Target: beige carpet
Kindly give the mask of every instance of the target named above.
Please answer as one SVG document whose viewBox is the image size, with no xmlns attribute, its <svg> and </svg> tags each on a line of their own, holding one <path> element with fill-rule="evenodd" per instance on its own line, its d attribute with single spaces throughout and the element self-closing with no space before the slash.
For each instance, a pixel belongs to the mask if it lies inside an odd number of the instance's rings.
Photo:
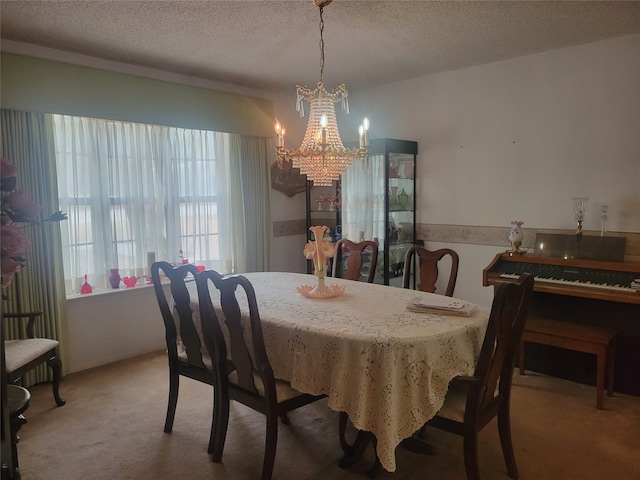
<svg viewBox="0 0 640 480">
<path fill-rule="evenodd" d="M 222 463 L 213 464 L 206 452 L 211 418 L 212 388 L 188 379 L 182 380 L 173 434 L 163 433 L 167 399 L 168 379 L 165 353 L 159 352 L 64 377 L 60 391 L 67 404 L 56 409 L 49 384 L 32 387 L 32 403 L 26 414 L 28 422 L 20 431 L 19 460 L 24 480 L 215 479 L 259 479 L 264 442 L 264 417 L 238 404 L 232 403 L 230 427 Z M 521 480 L 565 479 L 640 480 L 640 398 L 620 395 L 605 399 L 605 410 L 596 411 L 594 388 L 530 373 L 514 380 L 512 407 L 513 439 Z M 281 425 L 273 479 L 332 479 L 365 478 L 364 473 L 374 460 L 370 448 L 363 463 L 348 470 L 337 467 L 341 452 L 337 437 L 338 414 L 328 409 L 325 402 L 320 402 L 291 413 L 291 425 Z M 398 470 L 394 473 L 382 472 L 378 479 L 465 479 L 461 438 L 431 429 L 428 437 L 437 450 L 435 456 L 423 456 L 400 449 L 397 453 Z M 507 479 L 495 422 L 488 425 L 481 434 L 480 469 L 484 479 Z"/>
</svg>

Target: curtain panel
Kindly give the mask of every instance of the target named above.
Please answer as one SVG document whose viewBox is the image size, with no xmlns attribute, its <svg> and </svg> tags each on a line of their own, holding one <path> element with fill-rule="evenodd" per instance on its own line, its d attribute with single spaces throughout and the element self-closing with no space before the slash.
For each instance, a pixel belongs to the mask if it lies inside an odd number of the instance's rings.
<svg viewBox="0 0 640 480">
<path fill-rule="evenodd" d="M 231 213 L 233 234 L 231 237 L 237 242 L 234 257 L 235 271 L 241 273 L 247 272 L 268 271 L 272 270 L 272 246 L 273 232 L 270 199 L 271 181 L 269 157 L 268 139 L 263 137 L 243 136 L 233 134 L 231 138 L 231 171 L 229 176 L 232 187 L 230 194 Z"/>
<path fill-rule="evenodd" d="M 14 278 L 5 293 L 7 298 L 2 310 L 9 312 L 43 311 L 43 315 L 35 332 L 36 336 L 56 339 L 60 342 L 59 351 L 64 373 L 68 364 L 66 325 L 66 303 L 61 242 L 59 223 L 44 223 L 24 228 L 31 242 L 26 257 L 26 265 Z M 18 187 L 24 189 L 33 200 L 43 206 L 43 218 L 59 210 L 52 131 L 52 125 L 45 115 L 2 109 L 0 113 L 2 128 L 0 147 L 3 156 L 9 159 L 18 169 Z M 45 363 L 23 377 L 23 384 L 27 386 L 53 379 L 49 370 Z M 5 339 L 24 338 L 24 329 L 21 324 L 6 322 Z"/>
<path fill-rule="evenodd" d="M 366 239 L 385 239 L 385 231 L 384 224 L 385 218 L 384 199 L 386 192 L 383 191 L 384 183 L 379 179 L 384 178 L 384 155 L 371 155 L 366 162 L 356 162 L 342 174 L 342 233 L 343 237 L 356 242 Z"/>
</svg>

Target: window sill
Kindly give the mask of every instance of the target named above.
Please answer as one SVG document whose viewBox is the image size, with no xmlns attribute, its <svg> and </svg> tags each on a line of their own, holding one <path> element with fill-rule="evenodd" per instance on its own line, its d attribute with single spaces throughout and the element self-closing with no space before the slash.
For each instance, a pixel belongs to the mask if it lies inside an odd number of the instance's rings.
<svg viewBox="0 0 640 480">
<path fill-rule="evenodd" d="M 153 284 L 142 284 L 132 287 L 128 287 L 113 289 L 104 289 L 94 288 L 92 293 L 86 294 L 79 293 L 70 295 L 67 296 L 67 304 L 80 305 L 86 303 L 91 303 L 97 301 L 117 301 L 132 297 L 153 294 Z"/>
</svg>

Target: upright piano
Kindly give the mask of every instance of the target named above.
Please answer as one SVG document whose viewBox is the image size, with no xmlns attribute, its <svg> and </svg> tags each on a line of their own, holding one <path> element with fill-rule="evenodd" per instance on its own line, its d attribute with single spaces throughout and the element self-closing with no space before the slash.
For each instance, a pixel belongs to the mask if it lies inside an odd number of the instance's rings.
<svg viewBox="0 0 640 480">
<path fill-rule="evenodd" d="M 640 396 L 640 263 L 602 261 L 576 258 L 560 258 L 536 255 L 512 255 L 499 253 L 483 271 L 483 285 L 496 287 L 502 283 L 511 281 L 526 272 L 535 275 L 534 292 L 529 314 L 539 317 L 613 329 L 619 332 L 616 353 L 614 391 Z M 529 344 L 526 350 L 526 368 L 542 373 L 586 384 L 595 385 L 596 367 L 594 356 L 540 344 Z"/>
</svg>

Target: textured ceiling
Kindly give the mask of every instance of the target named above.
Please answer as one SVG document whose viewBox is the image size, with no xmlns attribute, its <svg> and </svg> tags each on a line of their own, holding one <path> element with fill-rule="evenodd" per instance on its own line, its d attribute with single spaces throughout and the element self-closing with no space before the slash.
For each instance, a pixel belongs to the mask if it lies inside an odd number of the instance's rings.
<svg viewBox="0 0 640 480">
<path fill-rule="evenodd" d="M 217 1 L 175 0 L 171 1 L 103 0 L 44 1 L 22 0 L 0 0 L 1 39 L 14 41 L 264 90 L 292 89 L 295 84 L 315 85 L 320 78 L 319 10 L 311 0 L 268 1 L 252 0 Z M 325 70 L 324 79 L 328 89 L 345 82 L 349 90 L 481 64 L 562 47 L 640 32 L 640 2 L 606 1 L 464 1 L 364 1 L 336 0 L 324 9 Z"/>
</svg>

